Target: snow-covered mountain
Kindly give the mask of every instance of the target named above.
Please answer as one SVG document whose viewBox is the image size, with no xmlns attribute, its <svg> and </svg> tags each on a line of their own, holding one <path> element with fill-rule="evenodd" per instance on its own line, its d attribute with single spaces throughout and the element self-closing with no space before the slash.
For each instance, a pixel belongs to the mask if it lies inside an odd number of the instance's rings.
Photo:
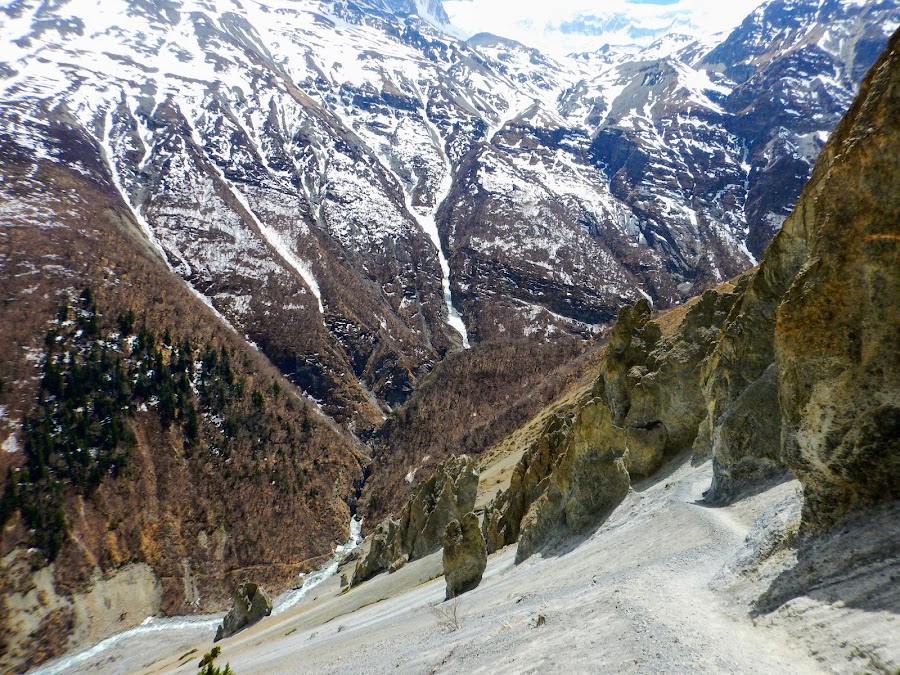
<svg viewBox="0 0 900 675">
<path fill-rule="evenodd" d="M 591 335 L 611 321 L 620 306 L 648 295 L 659 306 L 670 306 L 752 265 L 792 206 L 826 137 L 850 102 L 860 79 L 900 20 L 897 1 L 777 0 L 765 4 L 719 45 L 669 33 L 646 48 L 620 48 L 555 60 L 516 42 L 485 34 L 460 42 L 438 0 L 254 1 L 220 3 L 204 0 L 17 0 L 0 9 L 0 144 L 5 157 L 34 166 L 30 172 L 2 173 L 0 217 L 3 226 L 67 226 L 67 201 L 44 190 L 45 168 L 62 161 L 121 195 L 123 217 L 139 224 L 146 240 L 171 269 L 339 421 L 370 430 L 446 352 L 478 341 Z"/>
</svg>

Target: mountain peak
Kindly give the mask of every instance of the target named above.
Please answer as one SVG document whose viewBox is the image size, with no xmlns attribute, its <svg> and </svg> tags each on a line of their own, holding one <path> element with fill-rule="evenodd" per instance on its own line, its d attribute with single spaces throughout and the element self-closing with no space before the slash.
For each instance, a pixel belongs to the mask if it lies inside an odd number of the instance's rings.
<svg viewBox="0 0 900 675">
<path fill-rule="evenodd" d="M 442 31 L 455 35 L 457 31 L 453 28 L 449 17 L 444 8 L 441 0 L 358 0 L 347 2 L 340 0 L 337 4 L 347 4 L 355 6 L 364 11 L 379 14 L 389 14 L 402 17 L 415 15 Z"/>
</svg>

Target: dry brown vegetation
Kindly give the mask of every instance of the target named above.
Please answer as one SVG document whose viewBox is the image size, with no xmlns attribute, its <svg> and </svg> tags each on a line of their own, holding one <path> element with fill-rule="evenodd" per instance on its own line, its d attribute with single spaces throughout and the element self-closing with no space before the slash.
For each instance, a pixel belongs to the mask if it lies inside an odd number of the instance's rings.
<svg viewBox="0 0 900 675">
<path fill-rule="evenodd" d="M 429 476 L 436 465 L 451 455 L 466 454 L 477 456 L 518 429 L 551 402 L 595 373 L 602 339 L 590 344 L 575 340 L 553 344 L 514 342 L 478 344 L 468 350 L 451 354 L 434 369 L 405 405 L 394 412 L 376 440 L 377 449 L 371 473 L 360 501 L 361 509 L 367 518 L 376 519 L 402 506 L 415 484 Z M 413 483 L 405 481 L 405 475 L 416 468 Z"/>
<path fill-rule="evenodd" d="M 199 445 L 187 444 L 181 427 L 164 425 L 154 407 L 130 414 L 127 424 L 136 441 L 126 467 L 87 495 L 64 485 L 67 534 L 55 562 L 55 585 L 60 594 L 84 591 L 95 569 L 108 573 L 129 562 L 147 561 L 162 582 L 162 609 L 172 614 L 223 608 L 233 584 L 248 574 L 273 592 L 285 588 L 300 572 L 311 569 L 343 538 L 356 485 L 361 478 L 358 442 L 319 414 L 263 356 L 223 325 L 157 258 L 134 222 L 120 215 L 124 210 L 99 164 L 85 159 L 90 179 L 57 162 L 42 161 L 30 181 L 40 181 L 40 199 L 53 210 L 53 223 L 6 223 L 0 230 L 0 345 L 0 401 L 7 413 L 0 423 L 0 443 L 14 433 L 21 449 L 24 439 L 19 425 L 35 404 L 46 332 L 61 306 L 73 301 L 84 286 L 93 287 L 101 330 L 110 335 L 121 312 L 133 311 L 136 325 L 149 327 L 160 337 L 167 328 L 174 344 L 185 340 L 229 355 L 237 386 L 228 396 L 231 414 L 248 421 L 227 443 L 227 457 L 217 442 L 215 420 L 203 419 Z M 0 627 L 0 636 L 17 642 L 20 661 L 34 664 L 52 655 L 71 629 L 70 623 L 47 615 L 39 635 L 11 637 L 8 626 Z M 0 531 L 0 557 L 33 544 L 32 536 L 16 512 Z M 0 138 L 0 159 L 14 191 L 33 166 Z M 22 465 L 25 452 L 0 452 L 0 472 Z M 186 598 L 185 567 L 189 568 L 199 595 Z"/>
</svg>

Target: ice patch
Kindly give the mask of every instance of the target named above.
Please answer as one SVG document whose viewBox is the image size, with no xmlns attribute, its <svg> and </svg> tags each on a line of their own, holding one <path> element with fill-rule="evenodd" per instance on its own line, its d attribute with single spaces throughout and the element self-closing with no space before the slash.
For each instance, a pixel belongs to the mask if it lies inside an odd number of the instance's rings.
<svg viewBox="0 0 900 675">
<path fill-rule="evenodd" d="M 452 177 L 450 173 L 450 163 L 444 152 L 439 148 L 440 154 L 445 164 L 445 170 L 435 196 L 433 208 L 417 208 L 412 205 L 412 196 L 410 191 L 404 189 L 405 199 L 407 209 L 413 216 L 436 248 L 442 277 L 442 287 L 445 304 L 448 312 L 448 324 L 461 335 L 464 349 L 470 348 L 467 330 L 461 315 L 453 304 L 450 286 L 450 270 L 448 262 L 442 248 L 435 217 L 438 209 L 448 196 L 452 187 Z M 435 141 L 440 147 L 441 139 L 436 130 L 427 119 L 427 113 L 423 110 L 421 114 L 435 137 Z"/>
<path fill-rule="evenodd" d="M 299 259 L 280 235 L 272 228 L 261 221 L 255 214 L 246 198 L 225 176 L 216 164 L 211 159 L 208 164 L 215 172 L 221 181 L 243 208 L 266 241 L 301 277 L 317 300 L 320 313 L 325 314 L 319 286 L 312 272 L 311 264 Z M 192 124 L 191 129 L 192 138 L 198 149 L 205 153 L 205 145 L 196 128 Z"/>
<path fill-rule="evenodd" d="M 310 263 L 300 260 L 293 252 L 280 234 L 272 228 L 257 220 L 257 225 L 269 244 L 288 262 L 301 277 L 317 300 L 320 313 L 324 315 L 324 308 L 320 289 L 311 267 Z"/>
<path fill-rule="evenodd" d="M 638 286 L 635 286 L 635 290 L 643 296 L 650 304 L 652 308 L 653 306 L 653 300 L 651 296 Z"/>
<path fill-rule="evenodd" d="M 137 223 L 151 245 L 161 258 L 164 263 L 171 269 L 167 256 L 149 224 L 137 208 L 132 204 L 128 194 L 121 181 L 115 162 L 115 157 L 110 140 L 112 128 L 112 106 L 107 112 L 101 145 L 114 185 Z"/>
<path fill-rule="evenodd" d="M 750 260 L 752 265 L 755 266 L 758 264 L 758 261 L 754 255 L 748 249 L 745 241 L 739 241 L 738 246 L 739 250 Z"/>
</svg>

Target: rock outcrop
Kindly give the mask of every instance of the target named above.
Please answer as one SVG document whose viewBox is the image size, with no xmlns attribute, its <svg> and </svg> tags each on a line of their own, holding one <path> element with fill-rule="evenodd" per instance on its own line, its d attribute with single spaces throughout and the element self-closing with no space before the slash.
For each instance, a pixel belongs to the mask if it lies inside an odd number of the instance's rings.
<svg viewBox="0 0 900 675">
<path fill-rule="evenodd" d="M 473 510 L 478 486 L 478 466 L 476 460 L 465 455 L 445 460 L 431 476 L 419 486 L 403 512 L 400 521 L 400 533 L 403 552 L 409 554 L 411 560 L 423 557 L 438 550 L 446 526 L 453 520 L 459 520 L 467 513 Z"/>
<path fill-rule="evenodd" d="M 705 408 L 701 388 L 701 364 L 713 347 L 723 324 L 746 282 L 727 284 L 707 293 L 667 321 L 666 329 L 652 319 L 649 303 L 642 301 L 621 311 L 589 399 L 581 403 L 573 413 L 553 416 L 544 432 L 524 454 L 515 470 L 508 490 L 500 494 L 486 509 L 483 529 L 489 552 L 519 540 L 518 561 L 564 537 L 599 523 L 626 494 L 631 478 L 653 475 L 668 457 L 693 446 Z"/>
<path fill-rule="evenodd" d="M 531 506 L 523 519 L 516 556 L 517 564 L 539 550 L 553 546 L 571 536 L 601 522 L 627 494 L 630 482 L 624 459 L 625 450 L 622 430 L 614 425 L 608 408 L 595 400 L 580 408 L 569 435 L 540 496 Z"/>
<path fill-rule="evenodd" d="M 483 532 L 488 552 L 493 552 L 518 541 L 521 523 L 531 504 L 535 502 L 546 487 L 545 481 L 550 474 L 557 458 L 571 432 L 572 418 L 569 414 L 562 413 L 552 416 L 543 432 L 531 447 L 525 451 L 513 471 L 509 488 L 499 493 L 484 511 Z"/>
<path fill-rule="evenodd" d="M 446 584 L 446 599 L 449 600 L 478 586 L 487 564 L 487 551 L 477 515 L 473 512 L 468 512 L 461 521 L 453 520 L 448 524 L 442 537 L 443 553 L 443 567 Z"/>
<path fill-rule="evenodd" d="M 270 615 L 272 611 L 272 602 L 263 590 L 253 583 L 249 582 L 243 582 L 234 593 L 234 604 L 224 618 L 217 631 L 214 641 L 218 641 L 226 638 Z"/>
<path fill-rule="evenodd" d="M 726 408 L 717 422 L 715 452 L 713 458 L 714 473 L 711 486 L 704 496 L 710 503 L 727 503 L 739 496 L 744 488 L 751 487 L 769 478 L 775 478 L 786 473 L 785 466 L 778 461 L 780 441 L 780 411 L 778 407 L 778 385 L 776 367 L 772 363 L 759 378 L 749 384 L 737 398 Z"/>
<path fill-rule="evenodd" d="M 429 478 L 421 483 L 407 502 L 398 519 L 388 517 L 377 525 L 373 533 L 365 541 L 353 575 L 352 584 L 356 585 L 383 571 L 395 571 L 411 560 L 419 559 L 436 551 L 440 548 L 444 530 L 451 521 L 460 520 L 474 508 L 478 482 L 478 470 L 476 461 L 465 455 L 451 458 L 440 464 Z"/>
<path fill-rule="evenodd" d="M 728 421 L 741 419 L 750 411 L 777 427 L 780 418 L 777 396 L 761 401 L 762 407 L 752 411 L 746 408 L 749 400 L 738 401 L 749 388 L 766 388 L 766 382 L 760 381 L 774 361 L 775 314 L 782 297 L 802 265 L 808 251 L 805 236 L 792 224 L 801 219 L 806 204 L 801 200 L 792 216 L 788 218 L 783 229 L 768 248 L 763 262 L 747 281 L 745 289 L 734 306 L 711 353 L 701 367 L 701 381 L 706 410 L 695 445 L 695 453 L 698 457 L 713 456 L 717 468 L 712 488 L 706 495 L 710 501 L 722 502 L 736 495 L 745 486 L 772 472 L 772 460 L 779 455 L 780 435 L 778 429 L 749 443 L 742 434 L 730 434 L 727 428 Z"/>
<path fill-rule="evenodd" d="M 804 486 L 804 522 L 814 526 L 825 526 L 854 506 L 897 498 L 898 470 L 898 311 L 898 233 L 900 217 L 896 187 L 898 180 L 898 55 L 897 34 L 864 82 L 860 95 L 824 149 L 797 206 L 770 246 L 704 369 L 704 388 L 715 475 L 708 499 L 725 502 L 781 464 L 789 467 Z"/>
<path fill-rule="evenodd" d="M 801 481 L 804 489 L 804 520 L 813 527 L 826 526 L 852 508 L 900 498 L 900 307 L 900 43 L 900 31 L 864 80 L 860 95 L 835 132 L 818 163 L 810 187 L 805 191 L 789 229 L 803 231 L 809 250 L 808 257 L 777 310 L 774 340 L 782 418 L 781 458 Z"/>
<path fill-rule="evenodd" d="M 728 314 L 739 298 L 745 283 L 743 279 L 736 287 L 726 283 L 713 291 L 708 291 L 690 306 L 675 330 L 658 337 L 644 360 L 630 369 L 627 394 L 628 411 L 621 423 L 626 432 L 626 466 L 632 477 L 647 477 L 656 472 L 665 460 L 694 444 L 703 415 L 703 399 L 700 387 L 702 363 L 712 349 Z M 656 324 L 648 321 L 643 331 Z"/>
<path fill-rule="evenodd" d="M 651 321 L 651 307 L 647 299 L 642 299 L 632 307 L 624 307 L 619 312 L 616 323 L 612 331 L 598 380 L 594 388 L 594 393 L 602 398 L 610 409 L 614 423 L 618 426 L 623 426 L 631 405 L 631 392 L 638 379 L 650 353 L 661 338 L 661 328 Z"/>
<path fill-rule="evenodd" d="M 766 480 L 794 474 L 804 486 L 804 527 L 826 527 L 856 507 L 866 507 L 900 498 L 900 310 L 900 192 L 900 31 L 864 81 L 860 96 L 827 144 L 799 202 L 757 269 L 704 295 L 686 310 L 677 309 L 653 319 L 645 301 L 621 311 L 591 397 L 566 418 L 553 418 L 542 436 L 524 453 L 508 491 L 499 495 L 486 511 L 483 527 L 489 551 L 519 540 L 516 562 L 570 534 L 598 524 L 626 493 L 631 476 L 652 476 L 667 458 L 690 447 L 697 462 L 712 456 L 714 476 L 707 500 L 727 503 Z"/>
<path fill-rule="evenodd" d="M 356 585 L 388 569 L 395 558 L 395 553 L 399 547 L 397 543 L 399 530 L 399 524 L 397 520 L 389 517 L 377 524 L 372 534 L 364 540 L 352 577 L 351 584 Z"/>
</svg>

